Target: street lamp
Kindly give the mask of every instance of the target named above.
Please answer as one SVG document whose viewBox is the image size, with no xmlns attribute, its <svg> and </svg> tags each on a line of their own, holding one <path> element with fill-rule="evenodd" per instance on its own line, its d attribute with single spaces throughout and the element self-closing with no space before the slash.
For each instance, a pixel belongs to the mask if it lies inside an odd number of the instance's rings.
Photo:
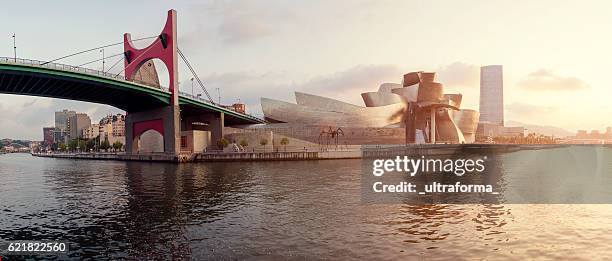
<svg viewBox="0 0 612 261">
<path fill-rule="evenodd" d="M 104 49 L 101 49 L 100 51 L 102 54 L 102 72 L 106 71 L 105 70 L 105 56 Z"/>
<path fill-rule="evenodd" d="M 194 79 L 193 77 L 189 80 L 191 80 L 192 96 L 194 96 L 194 81 L 193 83 Z"/>
<path fill-rule="evenodd" d="M 16 39 L 16 34 L 14 33 L 12 37 L 13 38 L 13 42 L 14 56 L 14 61 L 17 62 L 17 54 Z"/>
</svg>

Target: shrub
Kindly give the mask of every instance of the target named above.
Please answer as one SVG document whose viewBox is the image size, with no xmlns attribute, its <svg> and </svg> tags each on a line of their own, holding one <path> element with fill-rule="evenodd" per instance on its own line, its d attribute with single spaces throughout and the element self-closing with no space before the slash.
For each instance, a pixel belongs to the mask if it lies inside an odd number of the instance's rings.
<svg viewBox="0 0 612 261">
<path fill-rule="evenodd" d="M 227 147 L 229 145 L 229 141 L 227 139 L 223 138 L 222 138 L 217 141 L 217 145 L 219 149 L 223 149 Z"/>
</svg>

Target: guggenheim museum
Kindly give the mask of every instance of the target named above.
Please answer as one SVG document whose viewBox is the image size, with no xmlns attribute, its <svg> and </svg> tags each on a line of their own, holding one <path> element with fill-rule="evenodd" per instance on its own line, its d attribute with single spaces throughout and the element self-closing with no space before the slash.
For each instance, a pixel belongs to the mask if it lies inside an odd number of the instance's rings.
<svg viewBox="0 0 612 261">
<path fill-rule="evenodd" d="M 260 139 L 262 135 L 267 135 L 276 143 L 280 137 L 291 139 L 290 144 L 297 147 L 327 144 L 354 145 L 377 144 L 434 143 L 474 143 L 480 112 L 461 108 L 462 94 L 444 94 L 444 86 L 436 81 L 436 74 L 432 72 L 411 72 L 404 75 L 401 83 L 382 83 L 376 92 L 367 92 L 361 94 L 365 106 L 360 106 L 325 97 L 295 91 L 296 104 L 262 97 L 261 104 L 264 116 L 269 123 L 245 126 L 230 131 L 230 137 L 235 140 L 239 138 Z"/>
</svg>

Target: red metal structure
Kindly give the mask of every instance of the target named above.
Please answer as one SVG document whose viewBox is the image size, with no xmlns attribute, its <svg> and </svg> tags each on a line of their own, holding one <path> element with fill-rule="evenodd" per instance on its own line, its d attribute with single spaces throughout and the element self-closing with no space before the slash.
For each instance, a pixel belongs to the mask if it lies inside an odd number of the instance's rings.
<svg viewBox="0 0 612 261">
<path fill-rule="evenodd" d="M 146 48 L 140 49 L 135 48 L 132 43 L 130 33 L 124 33 L 124 50 L 126 58 L 124 62 L 125 66 L 125 77 L 129 80 L 133 80 L 136 73 L 141 66 L 151 59 L 159 59 L 164 63 L 168 70 L 169 74 L 169 89 L 172 94 L 172 105 L 178 105 L 178 58 L 177 49 L 176 14 L 176 10 L 169 10 L 165 26 L 158 38 Z"/>
<path fill-rule="evenodd" d="M 164 130 L 163 123 L 162 119 L 156 119 L 154 120 L 143 121 L 135 123 L 134 122 L 133 132 L 134 136 L 139 136 L 148 130 L 154 130 L 158 132 L 163 136 L 164 134 Z"/>
<path fill-rule="evenodd" d="M 129 112 L 126 118 L 126 139 L 130 139 L 126 145 L 126 149 L 132 150 L 132 141 L 139 139 L 141 134 L 148 130 L 155 130 L 161 134 L 164 140 L 164 152 L 180 153 L 180 111 L 179 104 L 178 65 L 177 22 L 176 24 L 177 15 L 175 10 L 169 10 L 164 28 L 158 37 L 147 47 L 142 49 L 138 49 L 133 46 L 129 32 L 124 34 L 125 74 L 126 80 L 133 80 L 140 67 L 152 59 L 159 59 L 166 65 L 169 75 L 169 90 L 171 94 L 170 106 L 160 110 L 156 110 Z"/>
</svg>

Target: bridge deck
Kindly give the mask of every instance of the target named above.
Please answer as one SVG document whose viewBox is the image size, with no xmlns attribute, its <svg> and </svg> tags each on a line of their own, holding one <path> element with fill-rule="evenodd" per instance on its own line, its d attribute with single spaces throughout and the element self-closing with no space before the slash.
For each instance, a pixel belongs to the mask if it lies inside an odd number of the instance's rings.
<svg viewBox="0 0 612 261">
<path fill-rule="evenodd" d="M 99 71 L 86 68 L 62 64 L 27 59 L 0 57 L 0 93 L 58 98 L 98 103 L 110 105 L 129 112 L 149 109 L 170 104 L 170 92 L 165 87 L 152 87 L 138 81 L 127 81 L 123 75 Z M 265 121 L 254 116 L 234 111 L 220 106 L 212 102 L 187 94 L 179 92 L 179 102 L 181 106 L 188 106 L 197 110 L 223 112 L 228 121 L 237 124 L 245 124 L 264 123 Z"/>
</svg>

